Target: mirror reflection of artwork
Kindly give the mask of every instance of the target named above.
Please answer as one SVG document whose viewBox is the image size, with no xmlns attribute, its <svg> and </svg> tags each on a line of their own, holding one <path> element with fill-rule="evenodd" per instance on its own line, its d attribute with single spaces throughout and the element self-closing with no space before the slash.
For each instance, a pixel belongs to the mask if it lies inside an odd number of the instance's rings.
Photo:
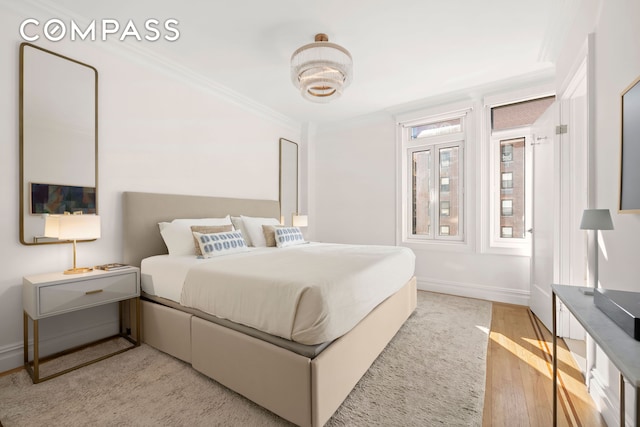
<svg viewBox="0 0 640 427">
<path fill-rule="evenodd" d="M 96 213 L 95 193 L 95 187 L 87 187 L 47 184 L 31 183 L 31 214 L 62 214 L 66 212 L 74 213 L 80 211 L 84 213 L 92 214 Z"/>
</svg>

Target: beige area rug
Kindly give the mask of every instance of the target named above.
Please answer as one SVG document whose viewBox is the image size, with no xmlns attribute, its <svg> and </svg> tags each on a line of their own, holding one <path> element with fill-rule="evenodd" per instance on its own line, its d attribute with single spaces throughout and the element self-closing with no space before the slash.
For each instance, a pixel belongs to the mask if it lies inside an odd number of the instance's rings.
<svg viewBox="0 0 640 427">
<path fill-rule="evenodd" d="M 34 386 L 27 373 L 23 371 L 0 377 L 0 420 L 3 427 L 28 426 L 288 426 L 288 422 L 202 375 L 186 364 L 145 345 Z M 417 309 L 330 420 L 327 426 L 480 426 L 482 422 L 488 334 L 491 320 L 491 302 L 423 292 L 419 292 Z"/>
</svg>

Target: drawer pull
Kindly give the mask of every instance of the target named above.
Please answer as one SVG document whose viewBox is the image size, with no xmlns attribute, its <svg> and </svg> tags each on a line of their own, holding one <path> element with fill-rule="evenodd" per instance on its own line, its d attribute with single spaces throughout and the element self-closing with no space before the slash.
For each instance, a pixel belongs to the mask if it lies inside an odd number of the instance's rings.
<svg viewBox="0 0 640 427">
<path fill-rule="evenodd" d="M 88 295 L 95 294 L 103 292 L 103 289 L 99 289 L 97 290 L 89 291 L 85 292 L 85 295 Z"/>
</svg>

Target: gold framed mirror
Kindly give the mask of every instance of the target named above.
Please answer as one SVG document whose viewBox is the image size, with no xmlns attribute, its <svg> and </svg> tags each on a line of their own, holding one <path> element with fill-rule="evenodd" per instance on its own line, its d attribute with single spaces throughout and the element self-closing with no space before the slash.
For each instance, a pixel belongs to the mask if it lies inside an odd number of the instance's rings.
<svg viewBox="0 0 640 427">
<path fill-rule="evenodd" d="M 281 223 L 288 226 L 292 225 L 292 216 L 298 212 L 298 144 L 280 137 L 279 157 L 280 161 L 279 194 Z"/>
<path fill-rule="evenodd" d="M 20 48 L 19 69 L 20 213 L 20 242 L 26 245 L 54 243 L 67 243 L 44 237 L 44 215 L 71 212 L 97 213 L 98 173 L 98 72 L 94 67 L 29 43 L 21 43 Z"/>
<path fill-rule="evenodd" d="M 619 213 L 625 213 L 640 214 L 640 187 L 638 183 L 640 179 L 640 172 L 638 168 L 640 161 L 640 77 L 638 77 L 621 93 L 621 137 L 620 160 L 620 172 Z"/>
</svg>

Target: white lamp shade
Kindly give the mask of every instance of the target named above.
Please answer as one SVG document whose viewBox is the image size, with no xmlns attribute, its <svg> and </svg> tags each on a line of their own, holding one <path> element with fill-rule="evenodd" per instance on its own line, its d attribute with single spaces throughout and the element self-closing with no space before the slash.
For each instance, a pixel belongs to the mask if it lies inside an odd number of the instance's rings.
<svg viewBox="0 0 640 427">
<path fill-rule="evenodd" d="M 48 215 L 45 219 L 45 226 L 44 237 L 58 238 L 60 240 L 84 240 L 100 238 L 100 219 L 98 215 Z"/>
<path fill-rule="evenodd" d="M 297 227 L 307 227 L 308 225 L 308 219 L 307 215 L 295 215 L 295 213 L 292 217 L 292 226 Z"/>
<path fill-rule="evenodd" d="M 580 229 L 587 230 L 612 230 L 614 229 L 609 209 L 587 209 L 584 210 L 580 226 Z"/>
</svg>

